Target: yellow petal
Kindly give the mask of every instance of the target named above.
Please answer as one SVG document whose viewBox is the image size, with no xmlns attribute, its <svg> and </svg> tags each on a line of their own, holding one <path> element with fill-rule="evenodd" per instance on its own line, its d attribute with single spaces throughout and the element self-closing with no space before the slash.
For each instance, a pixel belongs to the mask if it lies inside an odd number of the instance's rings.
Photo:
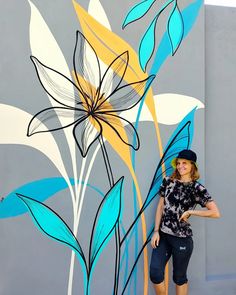
<svg viewBox="0 0 236 295">
<path fill-rule="evenodd" d="M 100 59 L 104 61 L 108 65 L 119 55 L 124 52 L 128 50 L 130 59 L 129 62 L 129 67 L 126 73 L 125 78 L 129 82 L 145 79 L 147 76 L 147 74 L 143 72 L 139 64 L 139 61 L 136 53 L 130 45 L 117 35 L 105 27 L 96 20 L 83 9 L 76 1 L 72 0 L 84 34 L 89 41 L 92 45 Z"/>
</svg>

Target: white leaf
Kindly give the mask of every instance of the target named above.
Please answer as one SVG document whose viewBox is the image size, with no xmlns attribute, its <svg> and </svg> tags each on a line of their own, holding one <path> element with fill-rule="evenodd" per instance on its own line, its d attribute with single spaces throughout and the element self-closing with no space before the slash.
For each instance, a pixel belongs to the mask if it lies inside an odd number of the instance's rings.
<svg viewBox="0 0 236 295">
<path fill-rule="evenodd" d="M 136 106 L 131 109 L 130 109 L 126 111 L 121 112 L 120 115 L 123 119 L 124 118 L 130 122 L 134 123 L 135 122 L 136 122 L 137 117 L 140 104 L 137 104 Z M 143 105 L 139 120 L 140 122 L 149 121 L 153 121 L 152 115 L 151 114 L 148 108 L 144 103 Z"/>
<path fill-rule="evenodd" d="M 42 16 L 34 4 L 29 0 L 28 1 L 31 8 L 30 31 L 30 43 L 32 55 L 34 56 L 44 64 L 53 69 L 56 70 L 72 80 L 71 73 L 63 54 L 61 50 L 49 28 Z M 75 170 L 76 162 L 75 155 L 76 147 L 74 139 L 72 134 L 68 128 L 64 129 L 67 140 L 71 154 L 73 166 Z M 67 125 L 67 118 L 59 118 L 62 125 Z M 48 95 L 50 101 L 52 106 L 58 106 L 58 104 Z M 68 87 L 68 83 L 67 85 L 60 84 L 62 89 Z M 71 88 L 69 92 L 73 93 L 74 89 L 71 83 Z M 36 72 L 35 75 L 36 78 Z M 62 81 L 59 82 L 62 83 Z"/>
<path fill-rule="evenodd" d="M 110 23 L 103 7 L 99 0 L 90 0 L 88 8 L 88 13 L 96 20 L 109 30 L 112 31 L 110 24 Z M 101 60 L 99 59 L 101 74 L 102 72 L 102 77 L 105 72 L 108 66 Z M 108 96 L 111 92 L 112 86 L 112 83 L 111 83 L 110 88 L 106 93 Z M 112 76 L 113 74 L 112 70 L 110 68 L 109 75 Z M 86 56 L 88 60 L 89 58 L 88 52 L 87 51 Z"/>
<path fill-rule="evenodd" d="M 31 8 L 30 31 L 30 43 L 32 55 L 36 57 L 44 64 L 62 73 L 70 79 L 71 79 L 71 74 L 66 61 L 62 52 L 54 37 L 42 16 L 34 4 L 29 0 L 28 0 Z"/>
<path fill-rule="evenodd" d="M 170 93 L 165 94 L 154 95 L 155 110 L 157 117 L 158 123 L 168 125 L 178 124 L 193 108 L 197 107 L 197 109 L 204 108 L 204 104 L 199 100 L 193 97 L 178 94 Z M 120 116 L 131 122 L 135 123 L 138 114 L 139 104 L 130 110 L 122 112 Z M 149 110 L 144 103 L 141 113 L 139 121 L 141 122 L 148 121 L 154 121 Z"/>
<path fill-rule="evenodd" d="M 196 107 L 198 109 L 204 108 L 204 104 L 199 100 L 193 97 L 177 94 L 171 93 L 167 93 L 165 94 L 155 95 L 154 98 L 155 107 L 156 111 L 157 119 L 159 123 L 169 125 L 178 124 L 192 109 Z"/>
<path fill-rule="evenodd" d="M 99 0 L 90 0 L 88 8 L 88 13 L 92 16 L 100 23 L 105 27 L 111 31 L 111 27 L 108 19 L 104 9 Z"/>
<path fill-rule="evenodd" d="M 30 121 L 32 117 L 32 115 L 18 108 L 4 104 L 0 104 L 0 114 L 1 112 L 0 121 L 0 144 L 14 144 L 25 145 L 37 149 L 49 158 L 67 182 L 69 184 L 70 182 L 67 175 L 61 156 L 60 152 L 54 138 L 50 132 L 41 133 L 34 136 L 28 137 L 27 134 L 27 128 Z M 47 130 L 47 127 L 45 126 L 44 130 Z"/>
</svg>

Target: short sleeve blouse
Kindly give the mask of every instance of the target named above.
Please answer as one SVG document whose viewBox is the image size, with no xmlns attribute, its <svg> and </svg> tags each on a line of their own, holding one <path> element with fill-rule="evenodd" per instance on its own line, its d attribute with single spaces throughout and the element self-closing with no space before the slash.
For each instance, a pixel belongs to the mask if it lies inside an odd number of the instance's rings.
<svg viewBox="0 0 236 295">
<path fill-rule="evenodd" d="M 198 204 L 203 207 L 206 207 L 207 202 L 214 201 L 205 187 L 197 181 L 190 182 L 186 183 L 180 181 L 176 179 L 172 179 L 169 177 L 164 178 L 159 190 L 160 197 L 164 197 L 164 208 L 160 228 L 160 230 L 166 233 L 176 236 L 181 237 L 185 237 L 192 236 L 192 230 L 190 224 L 186 222 L 182 221 L 180 222 L 179 220 L 181 216 L 185 211 L 193 209 Z"/>
</svg>

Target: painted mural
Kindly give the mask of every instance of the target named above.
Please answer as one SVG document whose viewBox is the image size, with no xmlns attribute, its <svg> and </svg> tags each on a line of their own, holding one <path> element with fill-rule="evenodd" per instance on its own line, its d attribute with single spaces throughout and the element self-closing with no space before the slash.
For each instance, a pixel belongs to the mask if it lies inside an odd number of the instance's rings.
<svg viewBox="0 0 236 295">
<path fill-rule="evenodd" d="M 35 83 L 39 83 L 48 99 L 48 104 L 37 108 L 38 96 L 30 99 L 34 112 L 30 113 L 14 105 L 0 103 L 1 144 L 26 146 L 42 154 L 51 162 L 55 169 L 55 176 L 48 178 L 45 170 L 45 178 L 33 180 L 18 187 L 12 187 L 12 191 L 3 196 L 0 206 L 0 217 L 15 222 L 23 214 L 29 214 L 37 229 L 48 238 L 71 249 L 71 259 L 65 274 L 67 282 L 67 295 L 78 294 L 105 294 L 96 285 L 96 275 L 103 262 L 105 252 L 109 246 L 110 267 L 112 271 L 109 294 L 154 294 L 148 276 L 148 255 L 147 246 L 153 231 L 154 219 L 150 222 L 150 216 L 154 211 L 157 201 L 157 192 L 164 176 L 172 172 L 170 162 L 180 150 L 191 147 L 194 131 L 194 117 L 196 110 L 205 107 L 200 99 L 175 93 L 158 94 L 153 92 L 153 84 L 158 83 L 159 70 L 166 61 L 173 59 L 193 27 L 203 3 L 199 0 L 187 1 L 184 7 L 176 0 L 164 1 L 158 6 L 155 0 L 137 2 L 126 11 L 125 18 L 120 20 L 120 27 L 125 31 L 127 27 L 134 26 L 149 15 L 154 15 L 150 23 L 146 23 L 137 48 L 133 48 L 123 37 L 112 30 L 111 21 L 100 0 L 90 0 L 87 7 L 82 6 L 79 0 L 73 0 L 66 5 L 71 6 L 78 21 L 78 27 L 74 32 L 73 47 L 71 47 L 71 59 L 69 63 L 39 8 L 31 1 L 26 1 L 30 10 L 29 31 L 29 43 L 31 55 L 27 56 L 33 70 Z M 142 140 L 142 133 L 138 131 L 146 121 L 153 127 L 159 160 L 156 164 L 155 172 L 145 194 L 140 186 L 140 166 L 138 155 L 141 147 L 150 144 Z M 61 212 L 58 212 L 47 202 L 62 192 L 72 205 L 71 216 L 72 224 L 68 223 Z M 163 147 L 160 125 L 174 125 L 173 131 L 168 136 L 167 144 Z M 88 205 L 94 210 L 87 229 L 82 229 L 82 218 L 86 218 Z M 157 27 L 161 16 L 166 17 L 162 36 L 156 36 Z M 103 188 L 96 186 L 96 172 L 104 184 Z M 83 284 L 78 287 L 75 283 L 78 275 Z M 114 165 L 114 156 L 122 168 L 117 170 L 117 161 Z M 88 237 L 84 239 L 80 232 L 86 232 Z M 88 204 L 87 193 L 92 196 Z M 100 167 L 95 165 L 99 158 Z M 66 145 L 66 149 L 61 148 L 61 144 Z M 133 208 L 128 213 L 126 207 Z M 60 137 L 65 137 L 63 144 Z M 79 264 L 79 270 L 74 270 Z"/>
</svg>

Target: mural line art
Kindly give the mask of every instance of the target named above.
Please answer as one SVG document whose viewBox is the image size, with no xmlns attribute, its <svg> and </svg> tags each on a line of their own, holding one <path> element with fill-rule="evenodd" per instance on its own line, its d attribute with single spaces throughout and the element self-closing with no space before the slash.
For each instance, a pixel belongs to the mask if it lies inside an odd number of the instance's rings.
<svg viewBox="0 0 236 295">
<path fill-rule="evenodd" d="M 184 33 L 184 23 L 182 14 L 179 8 L 177 0 L 169 0 L 161 7 L 157 13 L 141 39 L 139 49 L 139 55 L 140 65 L 145 72 L 148 63 L 152 56 L 154 52 L 154 48 L 156 43 L 155 37 L 155 33 L 158 19 L 163 12 L 171 5 L 172 7 L 171 11 L 168 17 L 167 24 L 167 28 L 168 38 L 170 43 L 172 56 L 176 53 L 183 39 Z M 123 29 L 128 25 L 142 18 L 151 8 L 155 1 L 151 0 L 152 1 L 144 1 L 138 4 L 131 9 L 127 15 L 124 21 L 123 25 Z"/>
<path fill-rule="evenodd" d="M 151 76 L 142 81 L 134 82 L 130 85 L 126 85 L 119 87 L 126 70 L 128 63 L 128 52 L 123 53 L 114 60 L 108 68 L 101 79 L 99 63 L 96 53 L 92 47 L 81 33 L 77 30 L 75 51 L 73 55 L 74 59 L 74 70 L 78 86 L 58 72 L 44 65 L 35 57 L 31 57 L 36 69 L 40 81 L 45 91 L 56 101 L 63 105 L 59 107 L 48 108 L 36 114 L 29 123 L 27 135 L 31 136 L 37 133 L 57 131 L 64 127 L 54 127 L 47 130 L 40 129 L 41 125 L 44 127 L 46 122 L 51 121 L 59 116 L 70 116 L 73 122 L 63 128 L 74 125 L 73 134 L 82 156 L 86 157 L 89 148 L 94 141 L 99 139 L 110 185 L 112 188 L 114 185 L 114 179 L 109 161 L 108 155 L 102 139 L 97 137 L 102 137 L 102 132 L 104 123 L 113 129 L 124 143 L 129 144 L 120 134 L 117 130 L 124 127 L 119 121 L 123 121 L 133 127 L 127 130 L 132 139 L 137 135 L 137 147 L 130 145 L 136 150 L 139 146 L 139 141 L 138 136 L 132 124 L 126 120 L 116 115 L 116 113 L 129 110 L 137 104 L 145 93 L 144 88 L 150 85 L 155 76 Z M 76 58 L 77 48 L 84 48 L 85 46 L 90 47 L 90 52 L 94 54 L 93 60 L 97 60 L 97 65 L 99 76 L 97 89 L 92 88 L 95 83 L 94 74 L 88 62 L 80 63 L 81 57 Z M 71 83 L 82 98 L 76 97 L 76 107 L 73 108 L 66 104 L 67 101 L 73 100 L 73 94 L 68 91 L 69 87 L 65 89 L 60 86 L 57 81 L 62 79 L 67 81 L 62 84 Z M 113 82 L 114 89 L 110 95 L 106 96 L 106 90 L 110 88 L 110 82 Z M 117 294 L 117 277 L 119 273 L 115 275 L 114 293 Z M 119 253 L 120 243 L 118 239 L 117 244 L 117 252 Z M 118 273 L 119 267 L 119 260 L 118 258 L 116 270 Z M 116 69 L 115 74 L 110 74 L 111 69 Z M 116 76 L 121 76 L 117 80 L 116 84 L 114 83 Z M 119 232 L 116 232 L 116 239 L 120 236 Z M 78 52 L 83 55 L 83 49 Z M 88 284 L 86 294 L 89 294 Z M 78 40 L 80 40 L 80 44 L 78 46 Z M 87 68 L 83 67 L 86 63 Z M 139 95 L 140 90 L 143 94 Z M 128 88 L 132 85 L 132 89 Z M 76 65 L 77 60 L 79 65 Z"/>
<path fill-rule="evenodd" d="M 47 93 L 57 102 L 62 106 L 56 107 L 48 108 L 37 113 L 32 119 L 29 125 L 27 135 L 30 136 L 37 133 L 44 132 L 51 132 L 74 125 L 73 132 L 74 137 L 82 156 L 85 157 L 92 143 L 101 136 L 104 123 L 108 125 L 115 131 L 122 141 L 137 150 L 139 147 L 139 139 L 134 127 L 129 121 L 116 114 L 131 109 L 140 101 L 145 93 L 144 88 L 148 89 L 155 76 L 151 76 L 141 81 L 135 82 L 119 87 L 125 74 L 128 64 L 129 52 L 124 52 L 111 63 L 102 78 L 100 71 L 99 61 L 95 51 L 83 35 L 77 30 L 76 39 L 76 44 L 73 56 L 74 71 L 76 79 L 76 84 L 60 73 L 44 65 L 35 57 L 31 57 L 36 69 L 40 82 Z M 94 71 L 90 68 L 88 61 L 81 62 L 83 54 L 83 50 L 81 50 L 85 45 L 90 47 L 90 52 L 94 55 L 93 59 L 97 61 L 97 65 L 93 63 L 93 67 L 97 67 L 98 76 L 98 84 L 96 89 L 96 83 Z M 71 117 L 73 121 L 66 126 L 53 126 L 55 124 L 54 119 L 61 116 Z M 127 125 L 128 130 L 127 135 L 131 136 L 132 140 L 136 137 L 136 147 L 119 133 L 119 128 Z M 69 93 L 69 86 L 66 90 L 57 83 L 63 79 L 63 86 L 68 83 L 72 84 L 73 93 Z M 53 127 L 48 130 L 40 130 L 40 122 L 51 124 Z M 114 90 L 106 95 L 112 82 Z M 74 108 L 66 102 L 72 101 Z M 84 67 L 86 63 L 88 68 Z M 76 94 L 74 100 L 74 92 Z M 140 95 L 141 91 L 144 94 Z"/>
<path fill-rule="evenodd" d="M 111 239 L 115 240 L 114 254 L 115 259 L 112 294 L 131 294 L 131 286 L 135 290 L 137 283 L 137 264 L 142 258 L 144 263 L 143 290 L 144 295 L 149 293 L 148 264 L 146 248 L 153 231 L 153 224 L 146 224 L 145 213 L 157 200 L 156 193 L 163 177 L 171 173 L 171 160 L 181 149 L 192 147 L 194 114 L 197 108 L 203 107 L 197 99 L 192 99 L 191 104 L 177 121 L 178 125 L 163 151 L 147 196 L 144 199 L 139 191 L 139 185 L 135 172 L 135 157 L 132 156 L 142 143 L 138 133 L 138 123 L 145 121 L 152 121 L 157 129 L 158 123 L 155 115 L 157 105 L 151 87 L 159 69 L 154 61 L 149 74 L 145 71 L 154 51 L 154 46 L 147 57 L 139 49 L 139 56 L 128 43 L 108 29 L 87 12 L 77 2 L 72 1 L 82 29 L 76 32 L 76 40 L 73 55 L 73 69 L 68 71 L 68 67 L 63 60 L 63 53 L 58 53 L 59 63 L 64 66 L 62 70 L 43 56 L 34 44 L 37 31 L 42 27 L 56 52 L 61 50 L 36 6 L 29 0 L 31 11 L 31 44 L 32 54 L 30 58 L 35 68 L 38 79 L 47 94 L 52 105 L 32 115 L 10 106 L 0 105 L 1 109 L 5 108 L 21 118 L 24 128 L 20 129 L 21 144 L 35 146 L 44 153 L 48 153 L 48 157 L 55 165 L 63 176 L 50 179 L 43 179 L 14 190 L 1 203 L 0 218 L 13 217 L 4 213 L 8 208 L 15 207 L 14 217 L 28 211 L 38 229 L 50 238 L 67 246 L 72 249 L 71 262 L 67 295 L 71 295 L 73 290 L 75 256 L 80 263 L 84 283 L 83 292 L 87 295 L 91 294 L 92 280 L 95 269 L 103 251 Z M 104 182 L 109 182 L 110 189 L 104 194 L 94 217 L 88 248 L 89 254 L 87 258 L 77 236 L 86 189 L 91 185 L 98 196 L 101 190 L 88 182 L 90 173 L 98 151 L 101 151 L 107 176 Z M 133 197 L 135 202 L 133 221 L 130 225 L 124 224 L 122 212 L 125 205 L 124 190 L 125 176 L 120 176 L 118 180 L 114 179 L 113 169 L 106 146 L 108 143 L 125 163 L 129 169 L 134 185 Z M 166 60 L 170 52 L 175 53 L 183 39 L 187 35 L 194 23 L 189 27 L 184 25 L 187 17 L 180 11 L 177 1 L 168 1 L 161 9 L 159 13 L 163 13 L 169 5 L 173 6 L 166 29 L 170 44 L 162 58 L 161 64 Z M 63 155 L 59 153 L 57 159 L 52 157 L 49 152 L 40 147 L 38 141 L 51 137 L 50 143 L 57 150 L 59 143 L 53 139 L 53 132 L 64 132 L 70 148 L 74 177 L 69 176 L 63 165 Z M 65 188 L 69 189 L 73 206 L 74 219 L 73 230 L 68 226 L 63 217 L 43 202 Z M 144 16 L 152 7 L 154 1 L 144 1 L 139 4 L 140 12 L 132 12 L 135 17 L 126 20 L 124 27 Z M 138 230 L 142 228 L 142 243 L 135 243 L 135 260 L 129 263 L 129 253 L 132 249 L 132 239 L 138 240 Z M 79 172 L 76 162 L 77 150 L 82 159 L 82 165 Z M 192 19 L 196 20 L 200 6 L 196 6 L 191 12 Z M 106 51 L 102 48 L 100 35 L 106 33 L 103 42 L 106 46 Z M 92 145 L 96 146 L 93 156 L 89 152 Z M 85 175 L 86 160 L 89 164 L 89 169 Z M 99 1 L 95 3 L 105 13 Z M 37 17 L 38 29 L 34 25 L 34 21 Z M 157 141 L 162 150 L 161 137 Z M 47 181 L 44 193 L 41 187 Z M 11 143 L 3 138 L 1 143 Z M 41 196 L 36 195 L 41 188 Z M 47 188 L 54 185 L 54 190 Z M 45 41 L 42 46 L 47 46 Z M 93 29 L 91 33 L 90 24 Z M 168 124 L 168 119 L 164 124 Z"/>
</svg>

